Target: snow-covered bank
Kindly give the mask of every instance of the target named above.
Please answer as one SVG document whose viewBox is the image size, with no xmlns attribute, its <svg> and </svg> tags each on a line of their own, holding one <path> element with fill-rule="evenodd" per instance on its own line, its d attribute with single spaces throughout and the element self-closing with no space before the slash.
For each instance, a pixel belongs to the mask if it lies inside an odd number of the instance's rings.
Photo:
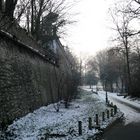
<svg viewBox="0 0 140 140">
<path fill-rule="evenodd" d="M 108 92 L 108 96 L 109 98 L 113 98 L 123 102 L 124 103 L 125 103 L 134 107 L 140 109 L 140 102 L 138 98 L 133 99 L 135 98 L 129 98 L 131 97 L 124 98 L 124 96 L 117 96 L 118 93 L 114 93 Z M 105 91 L 100 91 L 98 92 L 100 96 L 101 97 L 103 98 L 101 99 L 105 99 Z"/>
<path fill-rule="evenodd" d="M 123 111 L 124 115 L 124 119 L 125 117 L 124 124 L 126 125 L 130 123 L 136 123 L 140 122 L 140 105 L 138 101 L 135 100 L 137 99 L 133 100 L 129 100 L 132 98 L 124 98 L 124 96 L 117 96 L 117 93 L 112 93 L 108 92 L 108 99 L 112 102 L 118 106 L 118 109 L 119 107 L 122 113 Z M 105 100 L 105 92 L 103 91 L 99 91 L 98 93 L 100 97 L 104 100 Z"/>
<path fill-rule="evenodd" d="M 83 140 L 81 139 L 86 140 L 89 136 L 93 136 L 94 134 L 98 133 L 98 130 L 94 128 L 91 130 L 88 129 L 88 118 L 91 117 L 93 121 L 93 126 L 95 126 L 95 114 L 99 114 L 99 120 L 100 126 L 101 128 L 105 128 L 116 119 L 121 115 L 120 112 L 113 117 L 110 117 L 108 120 L 105 116 L 105 121 L 103 122 L 101 117 L 103 111 L 106 112 L 106 110 L 111 108 L 106 106 L 105 102 L 101 99 L 99 95 L 93 94 L 93 93 L 89 91 L 81 90 L 81 92 L 79 98 L 73 101 L 72 102 L 69 108 L 70 109 L 65 109 L 63 104 L 61 104 L 60 111 L 61 112 L 56 112 L 53 104 L 46 106 L 40 108 L 40 109 L 36 110 L 32 113 L 30 113 L 24 117 L 18 120 L 14 121 L 14 123 L 8 127 L 8 132 L 12 133 L 12 136 L 8 138 L 11 140 L 43 140 L 46 138 L 45 137 L 50 140 Z M 82 121 L 82 128 L 83 134 L 79 137 L 78 130 L 78 121 Z"/>
<path fill-rule="evenodd" d="M 140 104 L 140 98 L 127 96 L 126 99 L 132 101 L 132 102 L 136 102 L 136 103 Z"/>
</svg>

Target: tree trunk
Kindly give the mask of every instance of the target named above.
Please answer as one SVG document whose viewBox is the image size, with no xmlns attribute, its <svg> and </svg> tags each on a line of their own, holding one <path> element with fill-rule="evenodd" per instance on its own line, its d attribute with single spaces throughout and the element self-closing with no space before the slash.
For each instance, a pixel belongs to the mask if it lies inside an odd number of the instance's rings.
<svg viewBox="0 0 140 140">
<path fill-rule="evenodd" d="M 112 93 L 113 91 L 113 82 L 110 82 L 110 89 Z"/>
<path fill-rule="evenodd" d="M 0 13 L 2 10 L 2 4 L 3 2 L 2 1 L 4 0 L 0 0 Z"/>
<path fill-rule="evenodd" d="M 126 36 L 125 37 L 125 46 L 126 56 L 126 60 L 127 74 L 127 80 L 128 92 L 129 96 L 130 95 L 132 91 L 131 90 L 132 86 L 131 85 L 131 79 L 130 68 L 129 55 L 128 41 L 127 39 L 129 38 Z"/>
<path fill-rule="evenodd" d="M 39 10 L 38 15 L 37 15 L 35 27 L 36 37 L 37 41 L 39 39 L 40 25 L 40 21 L 42 13 L 42 9 L 44 2 L 44 0 L 40 0 L 40 2 L 39 7 L 40 5 Z"/>
<path fill-rule="evenodd" d="M 125 92 L 124 91 L 124 81 L 122 77 L 121 79 L 121 93 Z"/>
<path fill-rule="evenodd" d="M 27 30 L 29 34 L 30 31 L 30 25 L 29 27 L 30 20 L 29 16 L 30 10 L 31 9 L 27 8 L 27 13 L 26 17 L 27 21 L 26 20 L 27 24 Z"/>
<path fill-rule="evenodd" d="M 15 7 L 17 3 L 18 0 L 6 0 L 5 5 L 5 13 L 8 17 L 13 18 Z"/>
<path fill-rule="evenodd" d="M 31 0 L 31 33 L 33 36 L 34 32 L 34 0 Z"/>
</svg>

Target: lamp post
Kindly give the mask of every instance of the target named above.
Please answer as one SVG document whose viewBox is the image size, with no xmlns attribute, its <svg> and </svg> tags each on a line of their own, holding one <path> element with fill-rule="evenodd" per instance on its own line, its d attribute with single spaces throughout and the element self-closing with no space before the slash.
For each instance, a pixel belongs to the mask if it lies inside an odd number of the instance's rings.
<svg viewBox="0 0 140 140">
<path fill-rule="evenodd" d="M 106 97 L 106 104 L 108 104 L 108 98 L 107 89 L 107 85 L 105 81 L 105 85 Z"/>
<path fill-rule="evenodd" d="M 106 105 L 108 102 L 108 98 L 107 89 L 106 92 Z"/>
</svg>

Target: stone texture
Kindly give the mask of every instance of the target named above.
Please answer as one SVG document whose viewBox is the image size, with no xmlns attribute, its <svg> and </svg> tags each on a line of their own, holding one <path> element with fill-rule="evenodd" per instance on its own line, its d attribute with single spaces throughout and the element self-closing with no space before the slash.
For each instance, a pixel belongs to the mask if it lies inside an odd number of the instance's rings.
<svg viewBox="0 0 140 140">
<path fill-rule="evenodd" d="M 30 52 L 24 48 L 17 46 L 10 41 L 4 38 L 0 38 L 0 122 L 9 123 L 16 118 L 20 117 L 42 106 L 58 100 L 58 92 L 60 92 L 61 96 L 61 98 L 65 97 L 67 93 L 67 87 L 66 89 L 67 82 L 65 82 L 67 76 L 71 75 L 70 67 L 69 63 L 64 54 L 65 53 L 62 47 L 58 48 L 59 62 L 59 68 L 55 67 L 39 57 L 35 54 Z M 62 91 L 58 91 L 58 82 L 62 82 L 59 85 L 63 87 Z"/>
</svg>

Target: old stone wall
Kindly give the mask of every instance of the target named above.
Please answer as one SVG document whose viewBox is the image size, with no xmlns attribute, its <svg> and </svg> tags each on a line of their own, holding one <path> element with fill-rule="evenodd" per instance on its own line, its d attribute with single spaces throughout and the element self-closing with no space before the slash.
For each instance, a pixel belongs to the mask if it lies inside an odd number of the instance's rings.
<svg viewBox="0 0 140 140">
<path fill-rule="evenodd" d="M 40 57 L 36 54 L 29 50 L 14 43 L 10 40 L 6 38 L 1 38 L 0 36 L 0 122 L 4 122 L 6 123 L 24 115 L 40 107 L 41 106 L 54 102 L 61 98 L 65 97 L 67 94 L 67 82 L 68 78 L 71 74 L 70 65 L 65 55 L 63 54 L 65 53 L 63 48 L 61 45 L 58 49 L 57 47 L 57 51 L 59 58 L 59 67 L 57 67 L 51 64 L 44 59 Z"/>
</svg>

